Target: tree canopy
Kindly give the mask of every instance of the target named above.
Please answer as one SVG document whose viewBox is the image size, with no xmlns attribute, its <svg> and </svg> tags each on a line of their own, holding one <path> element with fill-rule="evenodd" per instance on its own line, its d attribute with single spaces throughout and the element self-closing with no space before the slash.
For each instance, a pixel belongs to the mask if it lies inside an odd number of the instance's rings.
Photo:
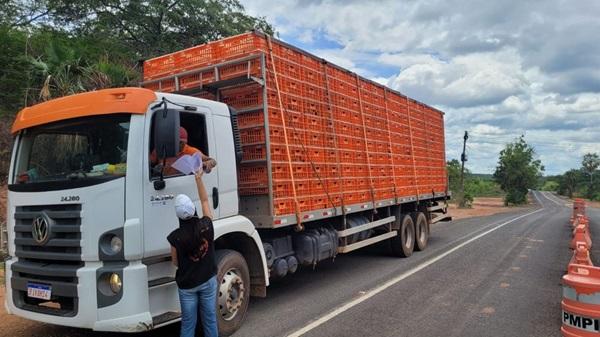
<svg viewBox="0 0 600 337">
<path fill-rule="evenodd" d="M 539 179 L 542 175 L 544 168 L 540 160 L 535 159 L 535 153 L 534 148 L 527 144 L 523 135 L 513 142 L 506 145 L 504 149 L 500 152 L 498 164 L 494 173 L 494 179 L 506 193 L 505 200 L 505 204 L 521 204 L 526 203 L 528 190 L 536 187 Z"/>
</svg>

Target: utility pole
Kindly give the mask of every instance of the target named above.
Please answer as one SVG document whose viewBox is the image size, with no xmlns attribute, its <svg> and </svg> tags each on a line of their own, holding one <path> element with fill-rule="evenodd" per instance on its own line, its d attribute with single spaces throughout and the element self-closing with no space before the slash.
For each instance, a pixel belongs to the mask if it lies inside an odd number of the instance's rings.
<svg viewBox="0 0 600 337">
<path fill-rule="evenodd" d="M 466 152 L 466 144 L 468 137 L 468 133 L 466 130 L 464 134 L 463 150 L 461 156 L 461 176 L 460 180 L 461 188 L 461 193 L 459 203 L 459 207 L 464 207 L 466 206 L 465 201 L 464 180 L 464 170 L 465 162 L 467 161 Z"/>
</svg>

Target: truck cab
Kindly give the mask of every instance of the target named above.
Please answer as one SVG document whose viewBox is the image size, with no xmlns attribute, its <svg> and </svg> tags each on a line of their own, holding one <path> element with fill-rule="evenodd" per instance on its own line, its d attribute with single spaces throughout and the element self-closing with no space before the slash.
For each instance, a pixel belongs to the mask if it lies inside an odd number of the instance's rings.
<svg viewBox="0 0 600 337">
<path fill-rule="evenodd" d="M 268 271 L 260 237 L 251 221 L 239 214 L 235 143 L 229 106 L 222 103 L 188 96 L 158 93 L 140 88 L 119 88 L 80 94 L 54 100 L 21 110 L 12 128 L 15 139 L 9 176 L 8 219 L 9 256 L 6 262 L 6 307 L 8 312 L 26 318 L 49 323 L 105 331 L 144 331 L 179 320 L 177 288 L 174 279 L 175 267 L 171 264 L 166 236 L 179 225 L 172 206 L 176 194 L 187 194 L 200 209 L 193 175 L 161 173 L 160 161 L 152 158 L 156 151 L 157 115 L 176 114 L 178 123 L 165 132 L 173 136 L 180 125 L 188 131 L 188 144 L 218 161 L 217 167 L 203 177 L 213 210 L 217 253 L 219 260 L 219 328 L 224 335 L 233 332 L 243 321 L 250 294 L 263 296 L 268 282 Z"/>
</svg>

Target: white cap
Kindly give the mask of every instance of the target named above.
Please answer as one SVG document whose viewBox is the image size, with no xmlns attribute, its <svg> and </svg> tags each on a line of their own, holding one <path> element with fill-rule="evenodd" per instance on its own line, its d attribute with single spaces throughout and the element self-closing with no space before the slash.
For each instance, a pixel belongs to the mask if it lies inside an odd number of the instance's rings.
<svg viewBox="0 0 600 337">
<path fill-rule="evenodd" d="M 195 207 L 193 202 L 188 196 L 183 194 L 180 194 L 175 197 L 174 204 L 175 210 L 177 217 L 183 220 L 186 220 L 192 217 L 195 213 Z"/>
</svg>

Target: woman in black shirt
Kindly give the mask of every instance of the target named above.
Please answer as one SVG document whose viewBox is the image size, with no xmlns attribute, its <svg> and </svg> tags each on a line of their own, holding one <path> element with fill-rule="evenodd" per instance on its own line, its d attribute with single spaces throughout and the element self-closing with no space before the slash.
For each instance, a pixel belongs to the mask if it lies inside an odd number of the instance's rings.
<svg viewBox="0 0 600 337">
<path fill-rule="evenodd" d="M 212 222 L 212 213 L 208 200 L 208 196 L 202 180 L 202 169 L 195 176 L 201 204 L 203 217 L 199 218 L 192 200 L 188 196 L 181 194 L 175 198 L 175 210 L 179 220 L 179 228 L 170 233 L 167 238 L 171 246 L 171 253 L 173 264 L 177 267 L 176 280 L 179 290 L 179 296 L 182 314 L 181 337 L 193 337 L 197 321 L 197 314 L 200 313 L 205 337 L 218 337 L 218 330 L 216 312 L 216 304 L 217 282 L 216 277 L 217 271 L 214 248 L 214 230 Z"/>
</svg>

